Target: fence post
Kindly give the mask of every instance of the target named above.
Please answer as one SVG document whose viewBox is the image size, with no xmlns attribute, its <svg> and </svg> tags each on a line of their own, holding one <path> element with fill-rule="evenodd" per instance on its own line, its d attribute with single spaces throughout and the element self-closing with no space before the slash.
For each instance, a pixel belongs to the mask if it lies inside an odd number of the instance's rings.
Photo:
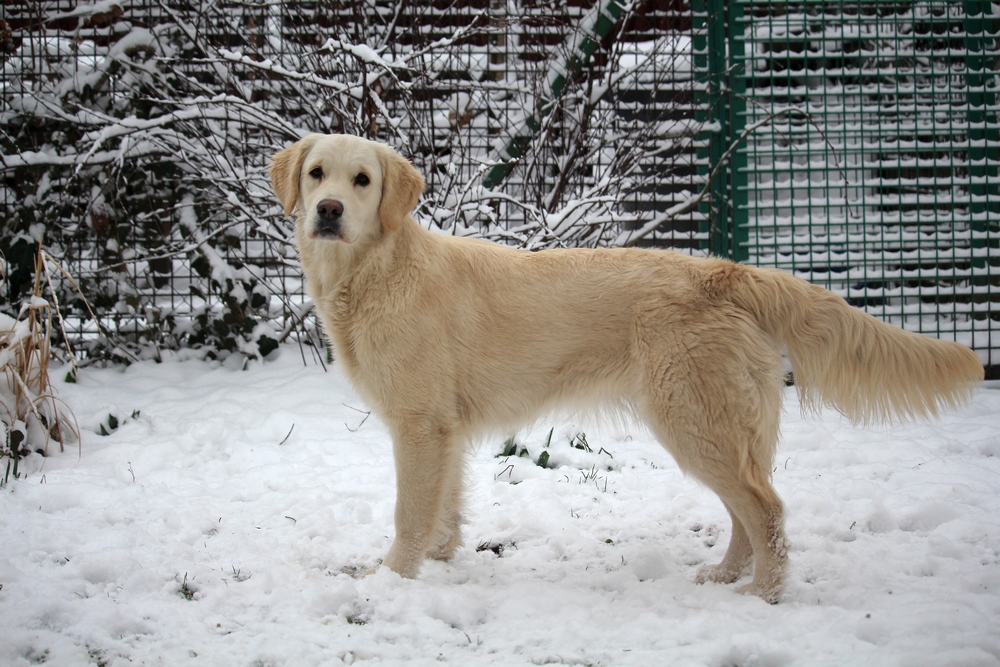
<svg viewBox="0 0 1000 667">
<path fill-rule="evenodd" d="M 708 46 L 707 29 L 708 21 L 706 0 L 691 0 L 692 22 L 692 56 L 694 76 L 697 84 L 694 89 L 695 102 L 693 106 L 696 120 L 702 128 L 702 136 L 707 137 L 709 147 L 713 143 L 715 130 L 708 124 L 713 102 L 708 87 Z M 711 204 L 704 201 L 698 205 L 697 211 L 700 216 L 698 223 L 698 236 L 703 238 L 710 233 Z M 706 176 L 711 173 L 713 166 L 708 148 L 700 145 L 696 150 L 699 175 L 703 169 Z M 699 240 L 699 246 L 705 250 L 710 244 L 704 240 Z M 702 166 L 707 158 L 707 166 Z"/>
<path fill-rule="evenodd" d="M 709 134 L 709 174 L 719 166 L 726 151 L 729 136 L 728 81 L 727 69 L 726 0 L 707 0 L 707 32 L 706 55 L 708 94 L 707 93 L 708 116 L 713 126 Z M 730 191 L 730 177 L 727 167 L 720 167 L 711 182 L 711 198 L 709 202 L 707 231 L 708 237 L 707 249 L 716 256 L 727 257 L 730 253 L 729 241 L 731 224 Z"/>
<path fill-rule="evenodd" d="M 752 56 L 748 59 L 745 54 L 744 23 L 744 2 L 733 0 L 728 7 L 729 59 L 728 75 L 729 79 L 728 95 L 729 119 L 727 140 L 731 145 L 739 139 L 746 123 L 746 81 L 751 72 L 748 63 L 752 63 Z M 749 219 L 748 202 L 751 177 L 747 168 L 747 147 L 743 145 L 732 153 L 729 167 L 731 199 L 730 258 L 741 262 L 748 259 Z"/>
</svg>

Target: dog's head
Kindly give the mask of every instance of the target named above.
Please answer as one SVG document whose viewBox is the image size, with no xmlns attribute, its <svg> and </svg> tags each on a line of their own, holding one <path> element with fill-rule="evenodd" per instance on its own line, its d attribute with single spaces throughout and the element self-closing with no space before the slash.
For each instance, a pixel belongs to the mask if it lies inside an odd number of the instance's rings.
<svg viewBox="0 0 1000 667">
<path fill-rule="evenodd" d="M 424 179 L 412 165 L 387 145 L 348 135 L 328 135 L 312 134 L 274 155 L 270 170 L 274 190 L 287 215 L 297 211 L 299 222 L 299 233 L 316 240 L 326 240 L 351 244 L 366 239 L 376 238 L 383 230 L 395 231 L 415 207 L 424 187 Z"/>
</svg>

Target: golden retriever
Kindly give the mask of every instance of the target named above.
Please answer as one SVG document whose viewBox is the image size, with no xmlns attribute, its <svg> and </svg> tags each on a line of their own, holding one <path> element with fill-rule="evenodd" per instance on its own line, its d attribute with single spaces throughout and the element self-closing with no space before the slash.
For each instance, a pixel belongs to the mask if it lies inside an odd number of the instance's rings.
<svg viewBox="0 0 1000 667">
<path fill-rule="evenodd" d="M 627 410 L 644 421 L 681 467 L 717 493 L 731 516 L 733 533 L 721 563 L 700 569 L 696 581 L 735 582 L 753 566 L 753 580 L 738 590 L 775 603 L 781 595 L 787 557 L 782 504 L 770 481 L 778 436 L 784 375 L 781 351 L 785 349 L 804 406 L 830 405 L 858 423 L 928 415 L 966 400 L 984 374 L 978 355 L 958 344 L 905 332 L 853 308 L 837 295 L 780 271 L 654 249 L 574 249 L 533 252 L 427 231 L 410 216 L 424 188 L 424 179 L 410 163 L 386 145 L 351 136 L 312 134 L 274 155 L 270 171 L 274 189 L 287 214 L 297 213 L 297 243 L 308 291 L 342 370 L 391 431 L 396 471 L 395 539 L 382 565 L 407 578 L 416 576 L 425 557 L 448 560 L 462 543 L 463 458 L 467 440 L 485 432 L 516 428 L 554 408 L 604 405 Z"/>
</svg>

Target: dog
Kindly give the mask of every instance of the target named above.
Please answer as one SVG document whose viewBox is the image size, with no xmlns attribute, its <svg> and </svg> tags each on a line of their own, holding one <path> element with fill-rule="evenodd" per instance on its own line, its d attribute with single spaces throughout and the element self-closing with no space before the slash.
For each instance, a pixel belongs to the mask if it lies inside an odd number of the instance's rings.
<svg viewBox="0 0 1000 667">
<path fill-rule="evenodd" d="M 485 433 L 511 431 L 557 408 L 604 406 L 627 411 L 643 421 L 684 470 L 718 494 L 733 521 L 730 542 L 721 563 L 700 568 L 695 581 L 733 583 L 753 569 L 752 580 L 736 590 L 775 603 L 781 594 L 788 560 L 781 501 L 771 484 L 785 375 L 781 350 L 785 350 L 803 406 L 830 405 L 858 424 L 930 416 L 966 401 L 985 372 L 977 355 L 963 346 L 900 330 L 850 306 L 838 295 L 778 270 L 752 267 L 717 258 L 698 258 L 663 249 L 554 249 L 535 252 L 428 231 L 411 216 L 425 187 L 422 175 L 390 146 L 352 136 L 311 134 L 274 155 L 269 172 L 285 215 L 296 215 L 296 240 L 307 289 L 341 370 L 390 429 L 396 471 L 395 538 L 381 565 L 405 577 L 416 577 L 425 558 L 449 560 L 462 544 L 463 460 L 467 441 Z"/>
</svg>

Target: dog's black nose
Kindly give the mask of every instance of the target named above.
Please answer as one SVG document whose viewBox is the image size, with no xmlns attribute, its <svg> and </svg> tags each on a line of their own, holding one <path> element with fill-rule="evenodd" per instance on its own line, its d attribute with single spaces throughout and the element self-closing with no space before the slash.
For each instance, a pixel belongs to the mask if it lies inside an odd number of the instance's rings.
<svg viewBox="0 0 1000 667">
<path fill-rule="evenodd" d="M 340 220 L 344 210 L 343 204 L 339 201 L 331 199 L 324 199 L 317 204 L 317 217 L 316 230 L 319 235 L 328 236 L 338 236 L 340 232 Z"/>
<path fill-rule="evenodd" d="M 336 200 L 326 199 L 319 202 L 317 209 L 318 216 L 322 219 L 328 218 L 331 219 L 337 219 L 343 214 L 344 208 L 342 203 Z"/>
</svg>

